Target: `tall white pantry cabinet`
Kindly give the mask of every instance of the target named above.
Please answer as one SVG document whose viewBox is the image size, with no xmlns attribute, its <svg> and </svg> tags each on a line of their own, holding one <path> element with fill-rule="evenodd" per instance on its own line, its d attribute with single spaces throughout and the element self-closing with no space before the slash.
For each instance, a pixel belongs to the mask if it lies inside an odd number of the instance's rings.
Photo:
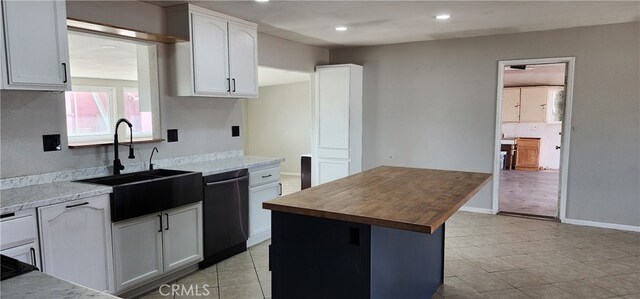
<svg viewBox="0 0 640 299">
<path fill-rule="evenodd" d="M 351 64 L 343 64 L 339 65 L 316 66 L 316 93 L 313 116 L 312 165 L 312 182 L 314 186 L 357 173 L 362 171 L 362 88 L 363 70 L 362 66 Z"/>
</svg>

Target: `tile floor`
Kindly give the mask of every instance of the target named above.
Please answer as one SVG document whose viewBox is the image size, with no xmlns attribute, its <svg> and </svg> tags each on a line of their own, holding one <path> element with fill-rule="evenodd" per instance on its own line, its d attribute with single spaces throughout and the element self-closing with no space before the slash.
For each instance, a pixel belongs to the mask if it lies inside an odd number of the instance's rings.
<svg viewBox="0 0 640 299">
<path fill-rule="evenodd" d="M 497 215 L 489 215 L 459 211 L 447 222 L 445 252 L 445 283 L 432 298 L 633 298 L 640 299 L 640 233 L 562 224 L 556 222 Z M 209 295 L 195 298 L 242 299 L 271 298 L 271 277 L 268 268 L 268 240 L 251 248 L 246 252 L 178 280 L 176 284 L 209 284 Z M 155 292 L 142 298 L 166 298 Z"/>
<path fill-rule="evenodd" d="M 512 170 L 502 170 L 500 174 L 500 196 L 499 207 L 500 211 L 522 213 L 536 215 L 556 217 L 558 213 L 558 203 L 557 199 L 559 187 L 559 171 L 534 171 Z"/>
</svg>

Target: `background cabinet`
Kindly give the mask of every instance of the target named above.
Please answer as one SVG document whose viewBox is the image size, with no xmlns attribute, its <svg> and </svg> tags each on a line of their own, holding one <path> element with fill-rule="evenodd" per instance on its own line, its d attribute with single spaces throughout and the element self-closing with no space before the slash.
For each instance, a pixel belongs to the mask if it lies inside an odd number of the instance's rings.
<svg viewBox="0 0 640 299">
<path fill-rule="evenodd" d="M 340 65 L 317 66 L 316 71 L 316 94 L 313 117 L 312 164 L 312 182 L 314 186 L 350 175 L 362 171 L 362 74 L 363 70 L 361 66 L 350 64 Z"/>
<path fill-rule="evenodd" d="M 120 293 L 125 290 L 138 286 L 155 278 L 201 261 L 203 256 L 202 241 L 202 202 L 198 203 L 118 222 L 113 224 L 113 236 L 116 292 Z"/>
<path fill-rule="evenodd" d="M 249 238 L 247 242 L 247 246 L 252 246 L 270 238 L 271 236 L 271 211 L 262 208 L 262 203 L 269 200 L 279 197 L 282 193 L 282 186 L 280 182 L 280 167 L 270 167 L 272 168 L 251 170 L 249 177 Z"/>
<path fill-rule="evenodd" d="M 564 111 L 564 88 L 560 86 L 537 86 L 535 87 L 519 87 L 503 88 L 503 94 L 502 117 L 502 123 L 512 123 L 516 122 L 525 123 L 561 123 Z"/>
<path fill-rule="evenodd" d="M 42 248 L 43 272 L 96 290 L 113 292 L 113 274 L 110 209 L 110 200 L 108 194 L 92 198 L 39 208 L 39 220 Z"/>
<path fill-rule="evenodd" d="M 515 170 L 529 170 L 538 171 L 540 163 L 540 138 L 517 138 L 516 141 L 517 148 L 516 149 L 516 161 Z"/>
<path fill-rule="evenodd" d="M 520 118 L 520 88 L 504 88 L 503 91 L 502 121 L 503 122 L 519 122 Z"/>
<path fill-rule="evenodd" d="M 539 122 L 545 122 L 546 113 L 547 97 L 547 91 L 546 87 L 529 87 L 525 88 L 521 88 L 520 99 L 520 103 L 521 107 L 520 112 L 520 122 L 534 123 Z"/>
<path fill-rule="evenodd" d="M 41 90 L 61 91 L 70 90 L 66 17 L 65 1 L 2 1 L 2 15 L 1 20 L 3 32 L 1 37 L 2 49 L 1 53 L 2 67 L 2 89 Z"/>
<path fill-rule="evenodd" d="M 175 92 L 179 96 L 199 96 L 222 97 L 257 97 L 258 93 L 257 74 L 257 25 L 246 21 L 221 14 L 189 4 L 183 4 L 167 8 L 168 33 L 188 41 L 178 43 L 173 46 L 172 64 L 174 68 L 173 73 L 176 84 Z"/>
<path fill-rule="evenodd" d="M 3 216 L 0 221 L 0 254 L 14 258 L 37 267 L 41 270 L 40 257 L 39 242 L 37 230 L 36 215 L 35 209 L 32 209 L 8 214 Z"/>
</svg>

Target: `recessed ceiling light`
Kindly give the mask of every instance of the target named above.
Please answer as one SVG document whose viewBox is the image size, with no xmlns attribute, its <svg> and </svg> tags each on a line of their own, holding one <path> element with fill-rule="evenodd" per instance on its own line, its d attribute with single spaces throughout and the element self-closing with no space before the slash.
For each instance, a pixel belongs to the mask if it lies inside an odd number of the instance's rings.
<svg viewBox="0 0 640 299">
<path fill-rule="evenodd" d="M 257 2 L 269 2 L 269 0 L 254 0 Z"/>
<path fill-rule="evenodd" d="M 117 47 L 113 45 L 103 45 L 101 46 L 100 47 L 100 48 L 105 49 L 117 49 Z"/>
<path fill-rule="evenodd" d="M 348 27 L 344 26 L 339 26 L 335 27 L 335 30 L 338 31 L 347 31 L 348 29 Z"/>
<path fill-rule="evenodd" d="M 451 16 L 448 14 L 440 14 L 435 17 L 438 20 L 445 20 L 450 19 Z"/>
</svg>

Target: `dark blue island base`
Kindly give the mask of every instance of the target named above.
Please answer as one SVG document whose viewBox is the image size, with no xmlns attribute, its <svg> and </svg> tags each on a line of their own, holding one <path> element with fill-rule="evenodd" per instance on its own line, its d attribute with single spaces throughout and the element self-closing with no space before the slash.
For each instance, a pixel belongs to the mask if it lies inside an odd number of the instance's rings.
<svg viewBox="0 0 640 299">
<path fill-rule="evenodd" d="M 272 239 L 269 266 L 272 273 L 272 295 L 274 299 L 317 299 L 398 298 L 408 299 L 417 298 L 431 298 L 443 281 L 444 275 L 444 223 L 431 234 L 302 215 L 276 211 L 272 211 Z"/>
</svg>

